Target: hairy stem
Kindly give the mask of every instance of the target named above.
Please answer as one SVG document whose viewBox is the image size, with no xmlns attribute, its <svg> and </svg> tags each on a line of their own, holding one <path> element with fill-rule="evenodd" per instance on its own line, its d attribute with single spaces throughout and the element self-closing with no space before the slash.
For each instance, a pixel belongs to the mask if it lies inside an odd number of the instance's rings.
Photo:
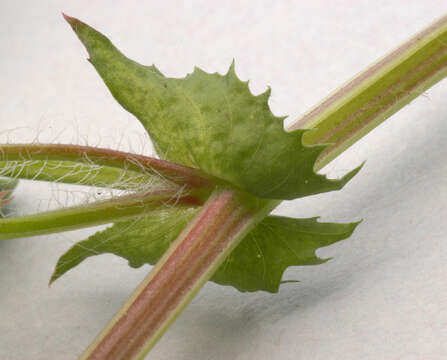
<svg viewBox="0 0 447 360">
<path fill-rule="evenodd" d="M 243 237 L 277 205 L 278 201 L 264 201 L 227 189 L 219 189 L 214 192 L 198 213 L 170 247 L 152 270 L 108 325 L 81 357 L 81 359 L 96 360 L 102 359 L 117 360 L 143 359 L 145 355 L 152 347 L 205 283 L 214 273 L 224 260 L 238 244 Z"/>
<path fill-rule="evenodd" d="M 190 194 L 183 194 L 177 190 L 166 190 L 144 193 L 140 193 L 121 196 L 107 200 L 99 201 L 86 205 L 67 208 L 25 216 L 0 219 L 0 240 L 40 235 L 60 232 L 109 223 L 120 219 L 133 217 L 157 208 L 161 206 L 200 206 L 204 201 L 198 196 Z"/>
<path fill-rule="evenodd" d="M 148 175 L 156 175 L 183 186 L 185 185 L 192 188 L 200 188 L 209 187 L 213 184 L 211 178 L 200 170 L 170 162 L 150 157 L 115 150 L 85 146 L 65 144 L 8 144 L 6 145 L 0 145 L 0 161 L 48 160 L 53 161 L 65 161 L 81 163 L 101 165 L 116 168 L 125 169 Z"/>
<path fill-rule="evenodd" d="M 289 127 L 290 131 L 300 128 L 315 129 L 306 133 L 303 139 L 305 144 L 312 144 L 331 143 L 332 145 L 321 155 L 316 164 L 316 170 L 321 168 L 397 111 L 442 79 L 447 75 L 447 15 L 446 15 L 413 37 L 350 81 L 328 97 Z"/>
<path fill-rule="evenodd" d="M 44 181 L 69 184 L 133 191 L 141 191 L 148 187 L 152 188 L 157 187 L 166 187 L 166 183 L 172 186 L 172 183 L 164 181 L 161 178 L 124 169 L 114 168 L 100 165 L 62 161 L 40 160 L 16 160 L 12 161 L 0 161 L 0 176 L 17 179 L 23 179 L 35 181 Z"/>
</svg>

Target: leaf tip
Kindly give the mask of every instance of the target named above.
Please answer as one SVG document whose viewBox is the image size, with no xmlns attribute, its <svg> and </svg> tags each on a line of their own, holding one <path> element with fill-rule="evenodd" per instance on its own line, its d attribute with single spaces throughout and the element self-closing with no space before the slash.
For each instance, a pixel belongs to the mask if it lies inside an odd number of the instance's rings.
<svg viewBox="0 0 447 360">
<path fill-rule="evenodd" d="M 193 74 L 198 74 L 202 75 L 207 73 L 199 67 L 198 66 L 194 66 L 193 68 L 193 72 L 190 74 L 187 75 L 190 76 Z"/>
<path fill-rule="evenodd" d="M 235 68 L 235 59 L 233 58 L 227 73 L 227 75 L 229 74 L 236 75 Z"/>
<path fill-rule="evenodd" d="M 75 32 L 76 33 L 78 33 L 78 27 L 79 25 L 83 25 L 88 26 L 78 19 L 70 16 L 63 12 L 62 11 L 62 15 L 67 23 L 68 23 Z"/>
<path fill-rule="evenodd" d="M 50 279 L 48 283 L 48 287 L 50 288 L 54 282 L 55 281 L 57 280 L 59 276 L 57 276 L 59 275 L 55 273 L 57 272 L 53 272 L 53 274 L 52 274 Z"/>
<path fill-rule="evenodd" d="M 341 187 L 340 188 L 344 187 L 344 185 L 350 181 L 362 168 L 366 162 L 367 161 L 364 161 L 356 168 L 352 170 L 345 175 L 340 179 L 340 183 Z"/>
<path fill-rule="evenodd" d="M 361 219 L 355 222 L 350 223 L 351 227 L 352 225 L 351 231 L 349 235 L 350 237 L 352 234 L 356 229 L 363 221 L 363 219 Z"/>
<path fill-rule="evenodd" d="M 92 58 L 101 54 L 106 50 L 106 52 L 117 51 L 117 50 L 110 41 L 107 37 L 87 24 L 76 18 L 69 16 L 62 12 L 63 17 L 71 27 L 80 40 L 83 44 L 89 54 L 90 58 Z M 90 63 L 92 61 L 89 59 Z"/>
<path fill-rule="evenodd" d="M 267 102 L 271 95 L 271 88 L 268 84 L 267 87 L 267 89 L 262 93 L 257 96 L 258 97 L 265 100 L 265 102 L 266 100 Z"/>
<path fill-rule="evenodd" d="M 63 12 L 61 12 L 62 15 L 67 22 L 71 25 L 72 25 L 72 24 L 75 19 L 72 17 L 71 17 Z"/>
</svg>

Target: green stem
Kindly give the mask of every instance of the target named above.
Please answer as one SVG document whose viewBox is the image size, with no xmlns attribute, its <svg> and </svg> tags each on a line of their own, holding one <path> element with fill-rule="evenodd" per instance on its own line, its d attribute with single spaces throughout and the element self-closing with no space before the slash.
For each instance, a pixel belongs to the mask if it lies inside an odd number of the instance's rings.
<svg viewBox="0 0 447 360">
<path fill-rule="evenodd" d="M 160 176 L 166 179 L 182 186 L 187 186 L 193 188 L 201 188 L 210 187 L 213 182 L 210 178 L 200 170 L 170 162 L 150 157 L 114 150 L 86 146 L 65 144 L 10 144 L 6 145 L 0 145 L 0 161 L 24 161 L 28 160 L 61 161 L 100 165 L 109 167 L 129 170 L 147 175 L 153 175 Z"/>
<path fill-rule="evenodd" d="M 91 360 L 96 359 L 119 360 L 142 359 L 205 283 L 214 273 L 226 258 L 248 232 L 272 210 L 279 202 L 262 200 L 228 189 L 218 189 L 210 197 L 201 209 L 166 252 L 149 274 L 107 326 L 80 358 Z"/>
<path fill-rule="evenodd" d="M 109 223 L 117 220 L 137 216 L 159 207 L 172 206 L 198 206 L 203 203 L 202 199 L 198 196 L 190 194 L 183 194 L 177 190 L 168 190 L 134 194 L 122 196 L 103 201 L 99 201 L 86 205 L 67 208 L 25 216 L 9 218 L 4 218 L 0 220 L 0 240 L 32 236 L 55 233 L 103 224 Z"/>
<path fill-rule="evenodd" d="M 397 111 L 442 79 L 447 75 L 447 15 L 446 15 L 413 37 L 340 88 L 289 127 L 291 131 L 300 128 L 315 129 L 305 134 L 303 140 L 305 144 L 312 144 L 331 143 L 332 145 L 321 155 L 316 164 L 317 171 Z"/>
</svg>

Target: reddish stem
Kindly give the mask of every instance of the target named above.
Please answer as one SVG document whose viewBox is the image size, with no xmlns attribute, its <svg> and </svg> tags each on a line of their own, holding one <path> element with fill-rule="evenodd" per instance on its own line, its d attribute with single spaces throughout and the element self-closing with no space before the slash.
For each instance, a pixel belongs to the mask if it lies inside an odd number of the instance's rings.
<svg viewBox="0 0 447 360">
<path fill-rule="evenodd" d="M 89 163 L 93 163 L 105 166 L 131 170 L 141 173 L 147 174 L 147 173 L 159 175 L 175 183 L 193 188 L 203 188 L 212 186 L 213 180 L 207 175 L 198 169 L 185 166 L 175 163 L 146 156 L 129 153 L 115 150 L 78 145 L 62 144 L 12 144 L 10 145 L 0 145 L 0 161 L 46 160 L 53 160 L 77 162 Z"/>
<path fill-rule="evenodd" d="M 223 190 L 213 194 L 190 223 L 183 231 L 127 302 L 81 358 L 91 360 L 117 360 L 142 359 L 161 336 L 170 324 L 175 319 L 203 285 L 212 275 L 226 257 L 257 221 L 265 216 L 265 209 L 259 211 L 243 204 L 236 190 Z"/>
</svg>

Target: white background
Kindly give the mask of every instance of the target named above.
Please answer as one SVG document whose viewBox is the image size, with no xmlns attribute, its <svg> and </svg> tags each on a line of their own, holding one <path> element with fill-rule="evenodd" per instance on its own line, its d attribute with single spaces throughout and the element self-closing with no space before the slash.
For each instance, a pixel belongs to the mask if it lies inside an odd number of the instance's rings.
<svg viewBox="0 0 447 360">
<path fill-rule="evenodd" d="M 323 171 L 337 177 L 367 159 L 361 173 L 342 191 L 281 204 L 278 213 L 296 217 L 321 216 L 323 221 L 364 220 L 350 239 L 319 251 L 319 256 L 335 258 L 324 266 L 289 268 L 284 279 L 298 279 L 302 282 L 282 285 L 279 294 L 242 294 L 231 288 L 208 283 L 150 354 L 153 360 L 344 359 L 437 360 L 447 357 L 447 244 L 446 240 L 447 166 L 447 82 L 434 87 L 360 141 Z M 238 76 L 249 80 L 254 94 L 272 86 L 271 108 L 277 115 L 290 114 L 290 122 L 345 81 L 447 11 L 446 1 L 186 1 L 4 1 L 0 1 L 0 142 L 54 141 L 98 145 L 150 153 L 147 136 L 136 120 L 117 105 L 88 61 L 86 52 L 60 15 L 60 10 L 80 18 L 108 35 L 126 55 L 145 64 L 155 63 L 167 76 L 184 76 L 196 65 L 207 71 L 224 73 L 235 57 Z M 147 266 L 137 270 L 129 268 L 124 260 L 108 255 L 89 259 L 48 288 L 47 284 L 58 257 L 74 243 L 94 232 L 94 228 L 70 233 L 0 242 L 0 360 L 74 360 L 119 307 L 149 270 Z M 48 184 L 21 183 L 11 205 L 18 215 L 55 206 L 56 200 L 69 204 L 77 189 L 64 186 L 58 196 Z"/>
</svg>

